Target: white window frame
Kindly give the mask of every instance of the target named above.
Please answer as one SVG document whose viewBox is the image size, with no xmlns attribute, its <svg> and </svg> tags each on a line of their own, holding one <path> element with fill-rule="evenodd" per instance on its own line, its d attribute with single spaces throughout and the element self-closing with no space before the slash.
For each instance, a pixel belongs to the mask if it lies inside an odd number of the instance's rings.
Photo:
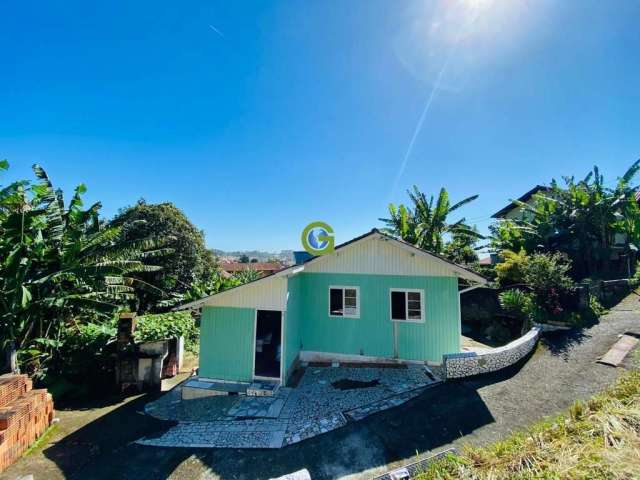
<svg viewBox="0 0 640 480">
<path fill-rule="evenodd" d="M 328 288 L 328 311 L 329 317 L 334 318 L 360 318 L 360 288 L 357 286 L 352 286 L 330 285 Z M 345 290 L 347 289 L 356 290 L 356 313 L 352 314 L 334 315 L 331 312 L 331 289 L 342 289 L 343 313 L 345 308 Z"/>
<path fill-rule="evenodd" d="M 425 293 L 423 289 L 394 288 L 389 289 L 389 317 L 392 322 L 407 323 L 425 323 Z M 392 312 L 392 292 L 401 292 L 405 293 L 405 310 L 407 318 L 405 319 L 394 319 Z M 421 319 L 409 319 L 409 304 L 408 306 L 409 298 L 408 293 L 420 293 L 420 307 Z"/>
</svg>

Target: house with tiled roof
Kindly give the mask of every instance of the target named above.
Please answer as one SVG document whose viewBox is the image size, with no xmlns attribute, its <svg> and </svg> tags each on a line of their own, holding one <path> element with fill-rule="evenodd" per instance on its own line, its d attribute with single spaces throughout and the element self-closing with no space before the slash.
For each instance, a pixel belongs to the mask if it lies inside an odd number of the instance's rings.
<svg viewBox="0 0 640 480">
<path fill-rule="evenodd" d="M 239 272 L 249 270 L 255 270 L 263 276 L 269 275 L 283 269 L 283 264 L 276 262 L 227 262 L 220 264 L 220 269 L 230 275 Z"/>
</svg>

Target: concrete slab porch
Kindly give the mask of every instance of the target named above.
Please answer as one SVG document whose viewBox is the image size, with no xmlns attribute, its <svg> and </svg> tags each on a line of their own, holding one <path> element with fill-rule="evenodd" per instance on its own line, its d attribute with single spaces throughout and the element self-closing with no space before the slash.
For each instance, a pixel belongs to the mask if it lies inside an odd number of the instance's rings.
<svg viewBox="0 0 640 480">
<path fill-rule="evenodd" d="M 424 365 L 406 365 L 401 368 L 371 367 L 331 367 L 307 366 L 296 388 L 280 387 L 272 397 L 220 396 L 185 398 L 181 391 L 191 380 L 146 406 L 145 412 L 159 419 L 178 421 L 177 425 L 155 438 L 145 438 L 138 440 L 138 444 L 167 447 L 254 448 L 280 448 L 341 427 L 352 421 L 357 421 L 375 413 L 397 406 L 421 394 L 425 388 L 438 384 L 440 380 Z"/>
</svg>

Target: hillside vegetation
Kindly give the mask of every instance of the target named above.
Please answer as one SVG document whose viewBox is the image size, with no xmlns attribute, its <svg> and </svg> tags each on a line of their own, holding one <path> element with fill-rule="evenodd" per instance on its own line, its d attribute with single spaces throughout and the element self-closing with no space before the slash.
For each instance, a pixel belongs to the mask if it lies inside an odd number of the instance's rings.
<svg viewBox="0 0 640 480">
<path fill-rule="evenodd" d="M 605 391 L 584 402 L 578 401 L 565 413 L 555 418 L 542 421 L 525 430 L 487 447 L 465 447 L 461 455 L 451 455 L 431 465 L 429 469 L 419 476 L 419 480 L 448 479 L 640 479 L 640 372 L 636 369 L 622 375 L 616 383 Z"/>
</svg>

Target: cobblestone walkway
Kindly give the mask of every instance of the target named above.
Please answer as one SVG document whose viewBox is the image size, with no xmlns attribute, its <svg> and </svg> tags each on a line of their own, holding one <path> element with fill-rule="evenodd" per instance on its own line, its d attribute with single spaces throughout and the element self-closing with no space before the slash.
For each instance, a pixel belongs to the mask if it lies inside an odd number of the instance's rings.
<svg viewBox="0 0 640 480">
<path fill-rule="evenodd" d="M 275 397 L 220 396 L 181 401 L 180 385 L 158 400 L 147 405 L 145 412 L 160 419 L 178 421 L 177 425 L 158 437 L 139 439 L 138 444 L 168 447 L 250 448 L 280 448 L 344 426 L 350 421 L 356 421 L 380 411 L 395 407 L 421 394 L 424 389 L 439 382 L 423 365 L 410 365 L 405 368 L 308 367 L 296 388 L 280 388 Z"/>
</svg>

